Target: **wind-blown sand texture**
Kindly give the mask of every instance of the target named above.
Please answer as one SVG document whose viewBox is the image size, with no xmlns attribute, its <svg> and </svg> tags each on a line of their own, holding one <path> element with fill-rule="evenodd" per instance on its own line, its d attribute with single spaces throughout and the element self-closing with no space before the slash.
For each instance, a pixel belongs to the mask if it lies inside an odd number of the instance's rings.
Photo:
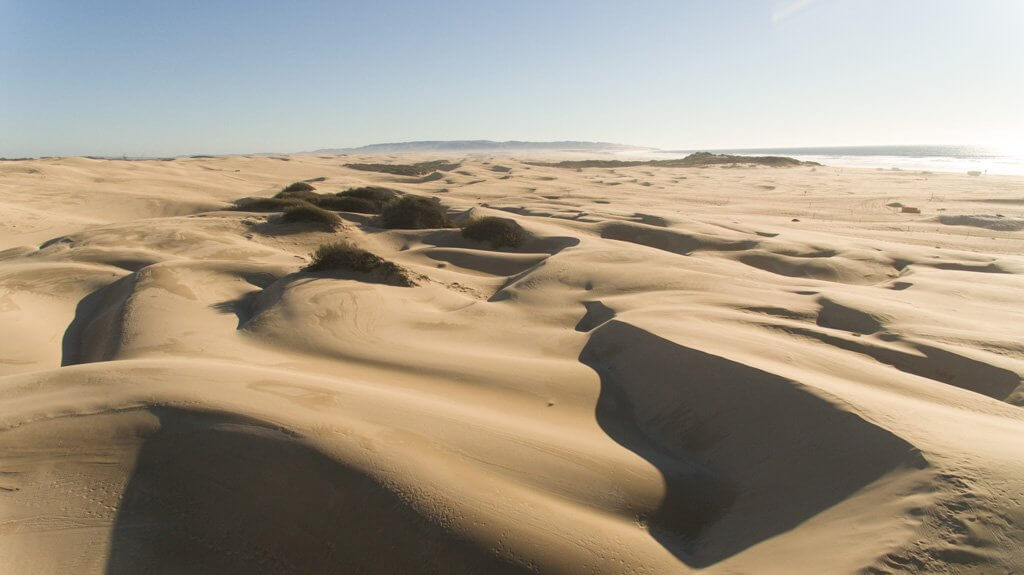
<svg viewBox="0 0 1024 575">
<path fill-rule="evenodd" d="M 761 166 L 566 168 L 525 164 L 550 158 L 307 156 L 118 161 L 69 158 L 0 162 L 0 572 L 7 573 L 752 573 L 1004 573 L 1024 571 L 1024 180 L 1002 177 Z M 231 210 L 235 198 L 272 196 L 290 182 L 311 179 L 321 194 L 369 184 L 440 199 L 456 225 L 489 215 L 519 222 L 525 239 L 515 249 L 464 238 L 458 229 L 382 230 L 372 215 L 342 212 L 338 229 L 280 222 L 280 213 Z M 326 242 L 349 242 L 415 275 L 415 286 L 392 285 L 360 272 L 304 272 L 311 252 Z M 460 165 L 425 177 L 351 169 L 343 164 L 409 163 L 441 159 Z"/>
</svg>

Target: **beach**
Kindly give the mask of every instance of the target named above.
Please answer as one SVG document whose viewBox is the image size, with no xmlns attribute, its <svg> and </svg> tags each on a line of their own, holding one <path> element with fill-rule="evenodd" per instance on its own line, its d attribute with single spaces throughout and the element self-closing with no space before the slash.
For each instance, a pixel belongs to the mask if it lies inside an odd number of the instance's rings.
<svg viewBox="0 0 1024 575">
<path fill-rule="evenodd" d="M 865 169 L 820 165 L 560 167 L 558 154 L 222 156 L 131 161 L 63 157 L 0 162 L 0 508 L 0 571 L 7 573 L 1012 573 L 1024 564 L 1024 176 Z M 331 210 L 341 221 L 324 227 L 284 221 L 279 211 L 245 209 L 239 198 L 270 198 L 292 182 L 307 182 L 320 195 L 369 186 L 439 201 L 451 227 L 385 230 L 375 214 Z M 395 265 L 403 281 L 359 271 L 304 271 L 319 245 L 343 241 Z M 516 246 L 465 237 L 459 228 L 486 217 L 517 224 Z M 427 170 L 382 171 L 365 167 L 439 161 Z"/>
</svg>

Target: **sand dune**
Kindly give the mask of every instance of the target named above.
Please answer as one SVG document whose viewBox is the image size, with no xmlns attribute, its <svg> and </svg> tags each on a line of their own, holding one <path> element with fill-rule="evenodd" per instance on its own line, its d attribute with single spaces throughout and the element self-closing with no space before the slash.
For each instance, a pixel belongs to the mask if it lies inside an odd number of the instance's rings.
<svg viewBox="0 0 1024 575">
<path fill-rule="evenodd" d="M 1021 179 L 816 167 L 625 165 L 566 170 L 557 157 L 296 156 L 130 161 L 67 158 L 4 162 L 0 169 L 0 429 L 0 571 L 7 573 L 1003 573 L 1024 570 L 1024 332 Z M 458 228 L 382 230 L 372 215 L 341 212 L 337 230 L 279 221 L 279 214 L 233 209 L 236 198 L 272 196 L 288 183 L 306 180 L 324 194 L 372 184 L 439 199 L 456 225 L 492 215 L 512 219 L 523 227 L 523 242 L 503 249 L 462 236 Z M 394 263 L 416 278 L 414 286 L 391 285 L 363 272 L 305 272 L 316 247 L 341 239 Z M 899 213 L 895 205 L 920 207 L 921 214 Z"/>
</svg>

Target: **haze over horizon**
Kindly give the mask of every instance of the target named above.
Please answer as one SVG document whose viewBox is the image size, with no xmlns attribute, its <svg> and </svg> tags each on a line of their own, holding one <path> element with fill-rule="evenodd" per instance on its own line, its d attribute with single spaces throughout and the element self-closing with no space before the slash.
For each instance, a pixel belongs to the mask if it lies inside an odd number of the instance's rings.
<svg viewBox="0 0 1024 575">
<path fill-rule="evenodd" d="M 449 2 L 429 7 L 410 2 L 386 2 L 368 6 L 310 1 L 284 6 L 220 2 L 180 5 L 110 1 L 88 6 L 0 1 L 0 135 L 0 156 L 82 155 L 151 156 L 298 151 L 416 140 L 575 140 L 611 142 L 668 149 L 710 149 L 893 144 L 976 144 L 1015 148 L 1024 129 L 1024 77 L 1011 71 L 1024 69 L 1023 3 L 1003 1 L 961 2 L 812 0 L 763 1 L 747 3 L 648 2 L 641 10 L 611 2 L 518 3 L 514 5 Z"/>
</svg>

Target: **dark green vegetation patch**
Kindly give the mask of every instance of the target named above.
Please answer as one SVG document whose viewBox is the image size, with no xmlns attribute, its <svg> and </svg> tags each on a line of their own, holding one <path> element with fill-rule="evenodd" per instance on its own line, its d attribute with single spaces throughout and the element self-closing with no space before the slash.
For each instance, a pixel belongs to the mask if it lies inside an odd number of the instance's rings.
<svg viewBox="0 0 1024 575">
<path fill-rule="evenodd" d="M 406 195 L 389 202 L 384 206 L 380 216 L 381 227 L 392 229 L 431 229 L 452 227 L 444 207 L 437 200 L 416 196 Z"/>
<path fill-rule="evenodd" d="M 305 203 L 303 200 L 294 198 L 269 198 L 248 197 L 239 199 L 235 203 L 235 209 L 242 211 L 259 212 L 279 212 Z"/>
<path fill-rule="evenodd" d="M 395 190 L 374 186 L 354 188 L 336 194 L 324 193 L 324 194 L 292 184 L 271 198 L 243 198 L 235 202 L 237 209 L 243 211 L 266 212 L 283 211 L 288 208 L 308 204 L 327 210 L 372 214 L 380 214 L 385 204 L 398 198 L 402 194 Z"/>
<path fill-rule="evenodd" d="M 477 241 L 488 242 L 496 248 L 509 247 L 518 247 L 525 239 L 526 235 L 524 230 L 518 223 L 511 219 L 496 217 L 485 217 L 472 221 L 462 228 L 463 237 Z"/>
<path fill-rule="evenodd" d="M 369 275 L 371 280 L 396 286 L 409 287 L 417 285 L 408 271 L 396 264 L 346 242 L 334 242 L 320 245 L 312 255 L 312 262 L 303 269 L 308 272 L 352 272 Z"/>
<path fill-rule="evenodd" d="M 321 199 L 319 205 L 329 209 L 370 214 L 379 214 L 387 203 L 396 199 L 401 195 L 397 191 L 382 187 L 369 186 L 365 187 L 353 188 L 339 193 L 334 197 Z"/>
<path fill-rule="evenodd" d="M 315 190 L 316 188 L 309 183 L 302 181 L 298 182 L 295 182 L 283 188 L 281 192 L 278 195 L 290 193 L 301 192 L 310 192 Z"/>
<path fill-rule="evenodd" d="M 342 221 L 337 214 L 308 203 L 304 203 L 286 208 L 280 221 L 287 223 L 309 223 L 329 229 L 333 229 L 341 225 Z"/>
<path fill-rule="evenodd" d="M 415 177 L 425 175 L 435 171 L 450 171 L 458 168 L 460 164 L 447 162 L 446 160 L 438 160 L 409 164 L 356 163 L 345 164 L 345 167 L 363 171 L 369 171 L 404 176 L 410 176 Z"/>
</svg>

